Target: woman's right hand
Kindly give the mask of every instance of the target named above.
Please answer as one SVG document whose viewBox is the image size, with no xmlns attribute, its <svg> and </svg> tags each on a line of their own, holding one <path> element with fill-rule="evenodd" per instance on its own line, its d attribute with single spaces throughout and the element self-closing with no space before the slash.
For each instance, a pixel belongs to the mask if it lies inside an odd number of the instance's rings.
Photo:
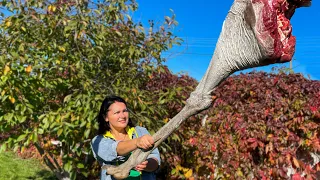
<svg viewBox="0 0 320 180">
<path fill-rule="evenodd" d="M 136 139 L 136 146 L 139 148 L 145 149 L 149 149 L 149 148 L 153 147 L 154 143 L 153 137 L 150 135 L 144 135 Z"/>
</svg>

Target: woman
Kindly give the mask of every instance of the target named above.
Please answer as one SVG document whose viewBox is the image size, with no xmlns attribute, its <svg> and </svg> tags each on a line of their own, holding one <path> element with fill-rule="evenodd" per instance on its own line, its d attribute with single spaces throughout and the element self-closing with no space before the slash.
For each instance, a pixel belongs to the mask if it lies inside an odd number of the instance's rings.
<svg viewBox="0 0 320 180">
<path fill-rule="evenodd" d="M 117 96 L 109 96 L 104 99 L 97 119 L 99 126 L 98 135 L 94 137 L 91 143 L 91 147 L 94 155 L 101 165 L 109 164 L 112 165 L 118 165 L 126 161 L 129 157 L 132 151 L 138 148 L 149 149 L 153 147 L 154 143 L 153 138 L 145 128 L 138 126 L 135 127 L 129 117 L 129 114 L 125 100 Z M 158 149 L 154 149 L 148 157 L 147 160 L 138 165 L 130 171 L 128 179 L 156 180 L 155 176 L 153 172 L 158 169 L 160 162 L 160 155 Z M 100 180 L 110 180 L 114 178 L 106 173 L 106 170 L 101 170 Z"/>
</svg>

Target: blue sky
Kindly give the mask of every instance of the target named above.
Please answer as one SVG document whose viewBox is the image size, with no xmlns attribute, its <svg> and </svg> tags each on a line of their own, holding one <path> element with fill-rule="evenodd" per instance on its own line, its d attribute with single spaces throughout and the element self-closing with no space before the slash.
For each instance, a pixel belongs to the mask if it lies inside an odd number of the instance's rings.
<svg viewBox="0 0 320 180">
<path fill-rule="evenodd" d="M 184 39 L 184 43 L 179 47 L 175 47 L 168 52 L 163 53 L 163 57 L 168 58 L 166 63 L 172 72 L 176 73 L 183 72 L 188 74 L 198 80 L 202 78 L 208 66 L 221 30 L 222 24 L 233 2 L 230 0 L 219 1 L 211 0 L 199 0 L 195 1 L 177 0 L 137 0 L 139 6 L 138 10 L 133 16 L 135 20 L 146 22 L 148 20 L 163 21 L 164 16 L 171 16 L 170 8 L 176 15 L 176 20 L 180 23 L 174 31 L 176 35 Z M 292 65 L 294 72 L 301 73 L 314 80 L 320 80 L 320 19 L 320 2 L 317 0 L 312 2 L 312 6 L 307 8 L 300 8 L 296 10 L 295 14 L 291 20 L 293 27 L 293 35 L 297 37 L 296 52 L 293 58 Z M 261 68 L 250 69 L 245 71 L 260 70 L 270 72 L 272 67 L 290 67 L 288 62 L 283 64 L 272 65 Z"/>
</svg>

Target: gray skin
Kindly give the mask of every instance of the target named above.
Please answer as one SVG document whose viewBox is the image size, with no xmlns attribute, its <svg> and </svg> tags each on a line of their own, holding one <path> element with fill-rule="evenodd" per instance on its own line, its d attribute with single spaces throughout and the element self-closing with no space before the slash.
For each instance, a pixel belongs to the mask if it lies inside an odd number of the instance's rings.
<svg viewBox="0 0 320 180">
<path fill-rule="evenodd" d="M 286 35 L 288 39 L 289 37 L 294 39 L 293 43 L 285 43 L 279 46 L 280 40 L 270 34 L 279 28 L 276 22 L 272 22 L 276 19 L 276 12 L 271 10 L 267 3 L 274 0 L 235 0 L 224 22 L 218 42 L 209 66 L 203 78 L 187 100 L 185 107 L 163 127 L 153 135 L 155 143 L 154 148 L 158 146 L 162 142 L 176 129 L 180 126 L 180 124 L 191 116 L 196 114 L 210 107 L 212 103 L 211 92 L 224 80 L 233 73 L 237 71 L 253 67 L 263 66 L 274 63 L 290 61 L 294 52 L 295 40 L 291 33 Z M 130 170 L 145 160 L 152 150 L 147 151 L 136 149 L 126 163 L 116 166 L 105 165 L 102 168 L 107 170 L 108 174 L 112 175 L 118 179 L 123 179 L 127 177 Z M 311 6 L 311 0 L 291 0 L 295 5 L 290 4 L 288 19 L 293 15 L 295 8 L 305 6 Z M 268 14 L 267 21 L 274 25 L 265 26 L 263 22 L 267 20 L 263 13 Z M 290 47 L 288 49 L 280 48 L 284 46 Z M 288 51 L 289 56 L 285 56 Z"/>
</svg>

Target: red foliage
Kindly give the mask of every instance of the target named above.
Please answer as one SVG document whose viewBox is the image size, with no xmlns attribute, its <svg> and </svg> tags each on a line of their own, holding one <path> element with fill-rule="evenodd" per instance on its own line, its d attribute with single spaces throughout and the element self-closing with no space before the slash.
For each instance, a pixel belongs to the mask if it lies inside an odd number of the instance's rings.
<svg viewBox="0 0 320 180">
<path fill-rule="evenodd" d="M 162 70 L 154 73 L 149 76 L 149 80 L 142 89 L 147 90 L 154 93 L 154 104 L 158 104 L 157 107 L 158 110 L 153 113 L 154 118 L 162 120 L 167 119 L 168 120 L 179 112 L 183 108 L 185 101 L 188 97 L 197 84 L 197 81 L 189 76 L 184 74 L 178 75 L 172 74 L 168 68 L 169 67 L 164 66 Z M 179 150 L 183 149 L 183 139 L 186 139 L 186 134 L 180 131 L 176 131 L 165 141 L 166 145 L 160 146 L 161 156 L 162 160 L 160 172 L 158 174 L 158 178 L 163 179 L 172 179 L 175 177 L 170 176 L 172 168 L 176 166 L 181 160 L 179 155 Z M 162 108 L 166 113 L 165 118 L 162 113 L 157 114 Z M 190 143 L 197 143 L 197 138 L 190 139 Z M 165 103 L 158 103 L 164 99 Z M 191 122 L 197 123 L 195 120 Z M 188 127 L 183 128 L 188 130 Z"/>
<path fill-rule="evenodd" d="M 153 73 L 150 77 L 151 80 L 146 84 L 146 89 L 152 91 L 159 91 L 164 90 L 168 88 L 181 87 L 191 87 L 196 85 L 196 80 L 187 75 L 183 74 L 179 76 L 171 73 L 167 66 L 164 66 L 163 68 L 163 72 L 155 73 Z"/>
<path fill-rule="evenodd" d="M 150 80 L 146 83 L 143 89 L 153 92 L 160 95 L 160 91 L 163 94 L 167 93 L 167 96 L 163 96 L 162 99 L 166 99 L 168 101 L 165 105 L 165 108 L 168 112 L 168 117 L 172 117 L 179 112 L 182 108 L 184 104 L 185 103 L 180 103 L 184 101 L 185 101 L 190 93 L 195 87 L 197 83 L 197 81 L 193 78 L 189 76 L 184 74 L 180 75 L 179 76 L 171 73 L 167 66 L 164 66 L 162 70 L 163 71 L 156 72 L 149 76 Z M 159 96 L 155 96 L 155 103 L 159 102 L 160 97 Z M 165 117 L 161 117 L 159 118 L 163 118 Z M 168 92 L 171 91 L 171 93 Z"/>
<path fill-rule="evenodd" d="M 294 178 L 299 177 L 307 179 L 316 179 L 316 166 L 312 167 L 312 163 L 301 157 L 301 152 L 305 153 L 312 152 L 320 153 L 319 135 L 320 123 L 320 82 L 305 79 L 302 75 L 296 74 L 269 74 L 261 72 L 259 73 L 242 74 L 230 77 L 217 88 L 213 93 L 215 100 L 212 108 L 203 113 L 210 115 L 207 119 L 205 127 L 201 127 L 200 119 L 189 119 L 177 132 L 184 134 L 185 140 L 183 148 L 178 150 L 179 162 L 182 166 L 194 169 L 194 177 L 201 179 L 224 177 L 228 179 L 245 179 L 254 177 L 254 179 L 288 179 L 288 168 L 293 168 Z M 176 167 L 173 163 L 171 168 Z"/>
</svg>

